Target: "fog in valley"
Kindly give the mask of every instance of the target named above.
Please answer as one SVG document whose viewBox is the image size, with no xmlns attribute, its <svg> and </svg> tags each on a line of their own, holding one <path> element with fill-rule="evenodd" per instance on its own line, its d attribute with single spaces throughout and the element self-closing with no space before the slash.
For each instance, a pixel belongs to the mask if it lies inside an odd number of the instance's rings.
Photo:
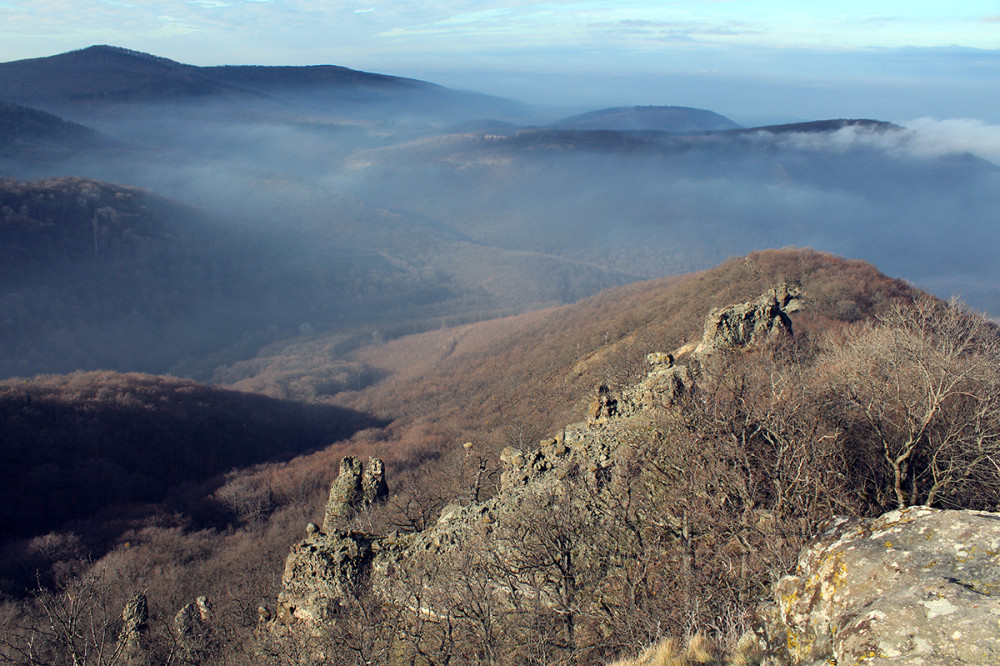
<svg viewBox="0 0 1000 666">
<path fill-rule="evenodd" d="M 943 297 L 959 295 L 974 307 L 1000 313 L 996 212 L 1000 207 L 1000 129 L 973 121 L 918 120 L 903 126 L 877 121 L 831 122 L 739 129 L 729 119 L 685 109 L 598 113 L 581 128 L 547 108 L 411 82 L 350 85 L 299 81 L 295 69 L 200 68 L 231 83 L 253 79 L 251 89 L 133 92 L 123 99 L 23 95 L 10 101 L 46 111 L 95 131 L 86 145 L 31 132 L 17 133 L 0 153 L 0 173 L 11 182 L 50 177 L 78 177 L 138 188 L 136 210 L 114 212 L 125 195 L 113 192 L 88 200 L 77 186 L 62 185 L 82 229 L 76 255 L 54 252 L 42 267 L 37 245 L 52 241 L 45 232 L 8 247 L 8 265 L 35 266 L 4 278 L 4 347 L 15 350 L 0 370 L 6 376 L 99 367 L 174 373 L 206 380 L 278 341 L 333 335 L 335 351 L 423 329 L 567 303 L 617 284 L 707 268 L 735 255 L 766 247 L 806 246 L 865 261 Z M 3 201 L 8 220 L 44 218 L 50 214 Z M 101 246 L 100 233 L 120 239 Z"/>
<path fill-rule="evenodd" d="M 891 104 L 852 99 L 831 74 L 804 103 L 786 108 L 780 80 L 805 95 L 813 84 L 799 48 L 782 52 L 795 69 L 713 87 L 726 108 L 666 87 L 637 102 L 642 67 L 609 79 L 615 58 L 581 78 L 598 51 L 575 65 L 577 75 L 519 100 L 338 66 L 197 66 L 114 46 L 96 46 L 0 65 L 0 663 L 425 664 L 653 663 L 638 652 L 652 645 L 678 663 L 766 663 L 807 634 L 761 632 L 760 618 L 789 615 L 762 600 L 784 598 L 780 582 L 834 515 L 860 521 L 894 509 L 994 511 L 1000 486 L 1000 261 L 1000 124 L 936 115 L 935 107 L 893 94 L 917 79 L 884 87 Z M 663 23 L 637 22 L 613 3 L 513 4 L 421 22 L 416 11 L 329 5 L 308 13 L 300 3 L 181 3 L 171 12 L 258 18 L 270 35 L 336 34 L 297 22 L 333 16 L 350 37 L 367 24 L 373 44 L 403 48 L 414 35 L 458 34 L 487 44 L 560 17 L 555 35 L 588 34 L 597 46 L 626 45 L 645 61 L 655 44 L 705 44 L 700 24 L 675 24 L 673 2 Z M 84 13 L 134 33 L 133 46 L 166 27 L 215 46 L 226 40 L 189 19 L 155 16 L 144 34 L 124 18 L 152 7 L 105 3 Z M 758 47 L 729 51 L 736 73 L 692 72 L 702 83 L 731 81 Z M 709 32 L 741 43 L 758 31 L 729 18 Z M 449 62 L 468 56 L 466 75 L 491 58 L 451 43 Z M 0 8 L 15 33 L 32 23 L 20 5 Z M 263 39 L 241 51 L 281 61 Z M 893 109 L 906 104 L 909 118 L 839 109 Z M 994 52 L 959 54 L 984 72 Z M 909 546 L 879 541 L 871 547 L 890 558 Z M 580 107 L 614 88 L 628 99 Z M 286 10 L 297 18 L 282 34 L 273 16 Z M 606 40 L 605 18 L 615 17 L 620 42 Z M 872 523 L 836 521 L 839 529 L 866 532 Z M 958 600 L 968 600 L 971 587 L 948 580 Z M 230 34 L 258 37 L 238 17 Z M 801 118 L 828 100 L 832 111 Z M 414 56 L 410 73 L 434 63 Z M 574 32 L 562 21 L 587 15 Z"/>
</svg>

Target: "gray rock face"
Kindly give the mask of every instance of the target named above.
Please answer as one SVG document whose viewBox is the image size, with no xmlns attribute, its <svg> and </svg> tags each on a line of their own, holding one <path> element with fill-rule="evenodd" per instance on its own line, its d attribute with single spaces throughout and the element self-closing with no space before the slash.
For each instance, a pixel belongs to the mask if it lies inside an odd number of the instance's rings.
<svg viewBox="0 0 1000 666">
<path fill-rule="evenodd" d="M 278 598 L 277 619 L 282 624 L 302 622 L 312 626 L 333 621 L 345 599 L 354 597 L 360 574 L 369 563 L 373 554 L 372 539 L 364 535 L 337 530 L 326 533 L 319 532 L 311 534 L 304 540 L 292 546 L 282 580 L 283 589 Z"/>
<path fill-rule="evenodd" d="M 774 603 L 761 610 L 764 634 L 775 664 L 998 664 L 1000 660 L 1000 514 L 969 511 L 947 511 L 911 506 L 867 521 L 840 519 L 801 555 L 795 575 L 783 578 L 774 586 Z"/>
<path fill-rule="evenodd" d="M 326 505 L 323 527 L 323 532 L 332 532 L 342 520 L 348 518 L 353 514 L 354 508 L 360 504 L 362 493 L 361 489 L 362 467 L 361 461 L 354 456 L 344 456 L 340 462 L 338 475 L 331 485 L 328 501 Z"/>
<path fill-rule="evenodd" d="M 799 294 L 797 290 L 782 284 L 777 287 L 769 290 L 755 300 L 722 308 L 713 309 L 706 318 L 703 339 L 695 350 L 695 354 L 703 354 L 722 349 L 732 349 L 759 343 L 763 340 L 779 333 L 791 333 L 791 322 L 786 313 L 794 311 L 799 307 Z"/>
<path fill-rule="evenodd" d="M 368 466 L 364 470 L 361 481 L 362 497 L 362 503 L 366 506 L 370 506 L 385 499 L 388 494 L 388 487 L 385 478 L 385 473 L 384 464 L 378 457 L 370 457 Z"/>
<path fill-rule="evenodd" d="M 674 364 L 672 356 L 665 354 L 649 354 L 646 359 L 652 365 L 646 377 L 623 393 L 620 410 L 622 415 L 640 414 L 655 409 L 671 406 L 692 383 L 692 375 L 687 366 Z"/>
<path fill-rule="evenodd" d="M 179 650 L 179 655 L 185 663 L 196 664 L 203 663 L 206 656 L 212 652 L 211 609 L 208 600 L 205 596 L 198 596 L 194 603 L 187 604 L 175 615 L 174 622 Z"/>
<path fill-rule="evenodd" d="M 596 396 L 589 408 L 589 417 L 592 422 L 599 423 L 616 416 L 618 408 L 617 401 L 608 386 L 602 385 L 597 387 L 596 392 Z"/>
<path fill-rule="evenodd" d="M 140 592 L 131 598 L 126 604 L 122 613 L 122 626 L 118 639 L 124 660 L 129 663 L 137 663 L 142 655 L 144 635 L 148 626 L 149 617 L 147 599 L 145 595 Z"/>
<path fill-rule="evenodd" d="M 343 522 L 352 517 L 359 510 L 384 499 L 388 493 L 383 462 L 379 458 L 371 457 L 367 467 L 363 466 L 360 460 L 354 456 L 345 456 L 340 463 L 338 476 L 331 485 L 328 501 L 326 507 L 322 532 L 331 533 L 339 527 L 343 527 Z"/>
</svg>

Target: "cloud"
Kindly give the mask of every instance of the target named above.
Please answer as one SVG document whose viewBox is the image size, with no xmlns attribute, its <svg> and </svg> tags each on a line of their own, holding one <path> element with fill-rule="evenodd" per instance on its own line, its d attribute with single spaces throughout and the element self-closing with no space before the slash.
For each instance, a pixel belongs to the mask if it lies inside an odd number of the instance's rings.
<svg viewBox="0 0 1000 666">
<path fill-rule="evenodd" d="M 992 125 L 976 119 L 945 119 L 921 118 L 904 123 L 903 129 L 886 131 L 862 126 L 849 126 L 832 133 L 792 133 L 783 137 L 783 141 L 807 150 L 843 152 L 858 148 L 865 148 L 918 157 L 937 157 L 970 153 L 1000 165 L 1000 125 Z M 760 139 L 771 143 L 775 139 L 770 133 L 760 132 Z"/>
<path fill-rule="evenodd" d="M 1000 165 L 1000 125 L 992 125 L 977 119 L 953 119 L 939 120 L 931 118 L 920 118 L 904 124 L 917 133 L 913 143 L 917 149 L 931 155 L 968 152 Z"/>
</svg>

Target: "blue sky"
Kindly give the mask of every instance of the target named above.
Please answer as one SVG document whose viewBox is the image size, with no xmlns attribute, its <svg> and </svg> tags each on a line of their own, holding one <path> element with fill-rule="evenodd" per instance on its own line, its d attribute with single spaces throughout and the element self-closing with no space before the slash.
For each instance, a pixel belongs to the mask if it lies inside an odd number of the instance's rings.
<svg viewBox="0 0 1000 666">
<path fill-rule="evenodd" d="M 487 2 L 471 0 L 331 0 L 0 0 L 0 61 L 43 56 L 101 43 L 123 46 L 194 64 L 331 64 L 427 79 L 438 83 L 538 102 L 582 107 L 633 104 L 672 104 L 707 107 L 737 118 L 875 117 L 898 121 L 924 116 L 976 118 L 1000 124 L 1000 1 L 956 0 L 952 2 L 876 1 L 684 0 L 680 1 L 506 0 Z"/>
</svg>

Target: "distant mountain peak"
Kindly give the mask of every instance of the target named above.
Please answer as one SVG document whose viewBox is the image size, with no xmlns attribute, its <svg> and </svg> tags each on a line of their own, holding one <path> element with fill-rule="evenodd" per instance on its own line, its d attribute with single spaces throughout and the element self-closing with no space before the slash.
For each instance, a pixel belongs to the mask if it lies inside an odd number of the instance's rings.
<svg viewBox="0 0 1000 666">
<path fill-rule="evenodd" d="M 124 56 L 157 62 L 175 64 L 181 64 L 166 58 L 135 50 L 117 46 L 103 44 L 101 45 L 94 45 L 66 53 L 61 55 L 78 54 L 90 54 L 111 55 Z"/>
<path fill-rule="evenodd" d="M 565 118 L 550 125 L 551 128 L 560 129 L 591 130 L 608 130 L 623 131 L 634 130 L 680 132 L 698 132 L 739 129 L 742 127 L 728 118 L 709 110 L 678 106 L 635 106 L 631 107 L 615 107 L 597 110 Z"/>
<path fill-rule="evenodd" d="M 420 80 L 361 71 L 333 65 L 289 66 L 234 65 L 222 66 L 197 66 L 113 45 L 94 45 L 81 49 L 51 56 L 0 63 L 0 98 L 24 105 L 42 107 L 70 116 L 82 106 L 96 107 L 132 103 L 181 103 L 214 99 L 271 104 L 277 100 L 286 105 L 328 111 L 338 104 L 337 113 L 341 114 L 377 104 L 406 108 L 408 114 L 479 116 L 502 108 L 515 115 L 521 112 L 519 104 L 483 95 L 452 90 Z"/>
</svg>

